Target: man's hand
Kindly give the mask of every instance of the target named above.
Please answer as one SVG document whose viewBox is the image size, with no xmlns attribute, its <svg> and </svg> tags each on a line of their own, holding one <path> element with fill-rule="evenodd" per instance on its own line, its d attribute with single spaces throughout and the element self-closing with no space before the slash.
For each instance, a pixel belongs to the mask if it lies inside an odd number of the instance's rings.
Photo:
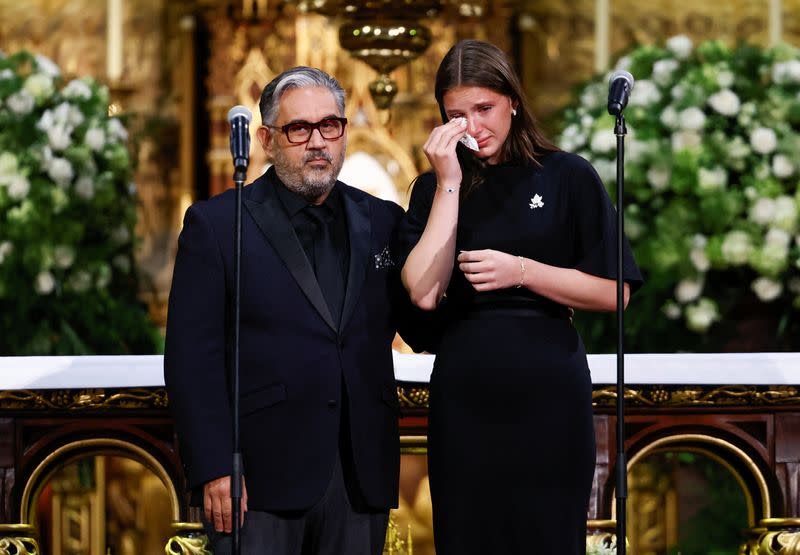
<svg viewBox="0 0 800 555">
<path fill-rule="evenodd" d="M 230 533 L 232 530 L 232 510 L 230 492 L 231 476 L 224 476 L 208 482 L 204 486 L 204 508 L 206 520 L 213 523 L 215 531 Z M 244 477 L 242 478 L 241 521 L 240 526 L 244 521 L 244 517 L 247 510 L 247 492 Z"/>
</svg>

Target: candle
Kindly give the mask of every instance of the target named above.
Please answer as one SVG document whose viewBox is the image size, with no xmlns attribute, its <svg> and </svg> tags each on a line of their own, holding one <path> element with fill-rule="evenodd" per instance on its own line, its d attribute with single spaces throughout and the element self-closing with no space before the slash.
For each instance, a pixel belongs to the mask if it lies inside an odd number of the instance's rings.
<svg viewBox="0 0 800 555">
<path fill-rule="evenodd" d="M 769 5 L 769 46 L 777 46 L 782 40 L 782 0 L 770 0 Z"/>
<path fill-rule="evenodd" d="M 609 10 L 609 0 L 595 0 L 595 71 L 599 73 L 607 70 L 609 63 L 609 21 L 610 17 Z"/>
<path fill-rule="evenodd" d="M 122 75 L 123 57 L 123 9 L 122 0 L 107 0 L 107 76 L 110 82 L 115 82 L 119 81 Z"/>
</svg>

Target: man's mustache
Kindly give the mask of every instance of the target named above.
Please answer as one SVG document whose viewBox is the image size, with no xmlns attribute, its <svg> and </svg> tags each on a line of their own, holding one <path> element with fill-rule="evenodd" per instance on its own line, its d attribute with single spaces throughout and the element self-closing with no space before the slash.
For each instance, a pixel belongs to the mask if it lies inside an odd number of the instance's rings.
<svg viewBox="0 0 800 555">
<path fill-rule="evenodd" d="M 307 154 L 304 158 L 304 163 L 317 160 L 325 160 L 328 162 L 332 162 L 332 158 L 329 153 L 320 152 L 315 153 L 311 153 Z"/>
</svg>

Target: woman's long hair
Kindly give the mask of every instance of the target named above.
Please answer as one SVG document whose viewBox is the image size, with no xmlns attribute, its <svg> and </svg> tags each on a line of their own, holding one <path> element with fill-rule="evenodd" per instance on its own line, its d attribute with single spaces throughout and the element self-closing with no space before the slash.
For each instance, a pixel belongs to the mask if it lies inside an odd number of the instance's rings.
<svg viewBox="0 0 800 555">
<path fill-rule="evenodd" d="M 462 40 L 451 48 L 441 62 L 436 75 L 435 94 L 443 122 L 448 121 L 443 102 L 444 95 L 452 89 L 463 86 L 475 86 L 485 88 L 509 97 L 516 108 L 517 114 L 512 117 L 510 133 L 501 147 L 500 158 L 503 162 L 517 164 L 539 164 L 537 159 L 546 152 L 559 151 L 558 147 L 548 140 L 539 128 L 533 116 L 519 79 L 504 52 L 492 44 L 477 40 Z M 467 194 L 483 182 L 483 170 L 486 164 L 460 143 L 457 147 L 457 153 L 462 170 L 462 191 Z"/>
</svg>

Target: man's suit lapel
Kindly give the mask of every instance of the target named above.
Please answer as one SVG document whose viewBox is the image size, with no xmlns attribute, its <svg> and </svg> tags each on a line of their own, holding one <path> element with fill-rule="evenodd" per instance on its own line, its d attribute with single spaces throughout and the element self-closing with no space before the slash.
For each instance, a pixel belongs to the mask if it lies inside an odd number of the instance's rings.
<svg viewBox="0 0 800 555">
<path fill-rule="evenodd" d="M 362 195 L 360 199 L 354 199 L 348 187 L 341 186 L 342 197 L 348 225 L 350 250 L 350 258 L 345 298 L 341 321 L 341 329 L 345 329 L 346 323 L 352 315 L 366 276 L 367 265 L 369 262 L 371 229 L 369 203 L 367 197 Z"/>
<path fill-rule="evenodd" d="M 245 206 L 257 225 L 283 261 L 303 292 L 328 325 L 336 332 L 337 326 L 333 321 L 329 309 L 311 266 L 274 189 L 276 185 L 266 174 L 253 183 L 253 193 L 243 200 Z M 354 257 L 351 254 L 351 272 L 353 266 L 352 261 Z"/>
</svg>

